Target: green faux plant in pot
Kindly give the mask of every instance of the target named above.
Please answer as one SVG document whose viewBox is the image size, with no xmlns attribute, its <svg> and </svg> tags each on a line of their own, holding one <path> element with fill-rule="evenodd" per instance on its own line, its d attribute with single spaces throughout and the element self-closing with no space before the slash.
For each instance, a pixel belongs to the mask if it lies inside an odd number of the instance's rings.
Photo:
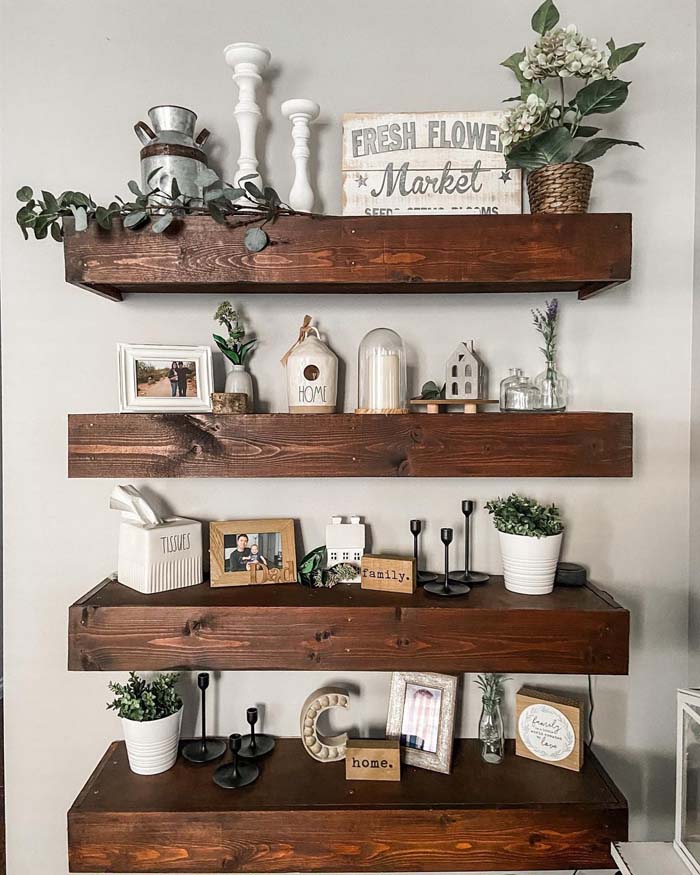
<svg viewBox="0 0 700 875">
<path fill-rule="evenodd" d="M 514 493 L 507 498 L 499 498 L 487 503 L 486 508 L 493 518 L 498 534 L 502 560 L 505 586 L 510 591 L 526 595 L 544 595 L 552 592 L 564 529 L 557 505 L 543 505 L 535 499 L 521 496 Z"/>
<path fill-rule="evenodd" d="M 255 337 L 245 341 L 246 332 L 239 314 L 229 301 L 224 301 L 218 307 L 213 317 L 221 326 L 226 328 L 228 336 L 225 338 L 217 334 L 213 334 L 213 338 L 219 349 L 224 356 L 224 362 L 226 369 L 226 377 L 225 392 L 243 394 L 248 395 L 247 412 L 253 412 L 254 404 L 252 379 L 246 369 L 247 361 L 258 343 Z"/>
<path fill-rule="evenodd" d="M 638 142 L 598 136 L 602 129 L 585 123 L 589 116 L 612 113 L 627 100 L 630 82 L 618 78 L 617 71 L 621 65 L 634 59 L 644 43 L 632 43 L 618 48 L 612 37 L 604 47 L 599 47 L 597 41 L 580 33 L 575 25 L 559 26 L 559 12 L 552 0 L 545 0 L 532 17 L 532 28 L 538 35 L 534 44 L 512 55 L 501 63 L 513 71 L 520 86 L 520 96 L 508 99 L 517 103 L 501 123 L 501 139 L 508 168 L 519 168 L 527 171 L 531 212 L 587 212 L 593 173 L 589 163 L 605 154 L 614 145 L 627 145 L 642 148 Z M 567 95 L 567 83 L 582 79 L 585 84 L 572 96 Z M 550 92 L 548 82 L 555 86 L 555 95 Z"/>
<path fill-rule="evenodd" d="M 109 688 L 115 698 L 106 705 L 108 709 L 115 710 L 121 719 L 130 767 L 137 774 L 152 775 L 166 771 L 174 765 L 177 757 L 183 706 L 182 700 L 174 687 L 180 675 L 173 673 L 161 674 L 149 682 L 134 672 L 130 672 L 127 683 L 109 682 Z"/>
</svg>

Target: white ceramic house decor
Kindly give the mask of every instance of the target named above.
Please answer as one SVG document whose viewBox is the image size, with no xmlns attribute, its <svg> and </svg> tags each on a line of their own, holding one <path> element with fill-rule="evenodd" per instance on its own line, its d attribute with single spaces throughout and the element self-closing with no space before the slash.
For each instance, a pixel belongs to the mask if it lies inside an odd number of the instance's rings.
<svg viewBox="0 0 700 875">
<path fill-rule="evenodd" d="M 336 355 L 321 338 L 317 329 L 311 325 L 311 317 L 307 315 L 300 329 L 298 338 L 281 360 L 286 369 L 287 383 L 288 409 L 291 414 L 309 413 L 313 414 L 336 413 L 338 359 Z"/>
<path fill-rule="evenodd" d="M 289 205 L 295 210 L 311 212 L 314 204 L 314 193 L 310 183 L 308 163 L 310 156 L 309 142 L 310 138 L 310 123 L 318 117 L 321 108 L 317 103 L 308 99 L 298 98 L 288 100 L 282 103 L 281 108 L 282 114 L 289 119 L 292 125 L 292 134 L 293 144 L 292 155 L 295 165 L 295 178 L 289 194 Z"/>
<path fill-rule="evenodd" d="M 357 577 L 346 582 L 361 582 L 360 565 L 365 549 L 365 525 L 360 522 L 360 517 L 352 515 L 349 523 L 343 523 L 343 516 L 335 516 L 331 518 L 331 524 L 326 527 L 327 570 L 339 564 L 348 564 L 357 567 Z"/>
<path fill-rule="evenodd" d="M 445 395 L 446 399 L 468 400 L 488 398 L 488 370 L 474 348 L 473 339 L 459 344 L 446 362 L 445 381 Z"/>
<path fill-rule="evenodd" d="M 110 498 L 109 508 L 122 511 L 122 520 L 120 526 L 117 576 L 120 583 L 144 593 L 154 593 L 200 584 L 203 580 L 202 557 L 202 530 L 200 521 L 175 517 L 168 519 L 160 518 L 134 486 L 115 486 Z"/>
<path fill-rule="evenodd" d="M 258 160 L 256 152 L 256 137 L 258 125 L 262 115 L 261 111 L 256 101 L 256 90 L 262 79 L 262 74 L 268 66 L 271 56 L 270 51 L 262 46 L 248 42 L 240 42 L 228 45 L 224 50 L 225 61 L 233 71 L 233 80 L 238 87 L 239 97 L 234 113 L 239 132 L 240 146 L 237 171 L 234 177 L 234 184 L 239 185 L 241 177 L 253 175 L 249 181 L 262 188 L 262 180 L 258 172 Z"/>
<path fill-rule="evenodd" d="M 320 715 L 324 712 L 337 707 L 349 709 L 349 694 L 347 690 L 335 687 L 326 687 L 316 691 L 307 698 L 302 708 L 300 716 L 300 732 L 303 746 L 307 753 L 313 758 L 320 762 L 327 762 L 340 761 L 345 758 L 348 739 L 347 733 L 342 733 L 336 736 L 324 736 L 318 730 L 317 725 Z"/>
</svg>

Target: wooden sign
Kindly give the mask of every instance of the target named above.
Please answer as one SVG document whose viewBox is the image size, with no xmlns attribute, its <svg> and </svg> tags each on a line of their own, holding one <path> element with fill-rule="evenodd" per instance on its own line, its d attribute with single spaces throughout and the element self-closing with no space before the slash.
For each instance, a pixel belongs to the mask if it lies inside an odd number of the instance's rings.
<svg viewBox="0 0 700 875">
<path fill-rule="evenodd" d="M 516 755 L 579 772 L 583 763 L 583 707 L 575 700 L 532 688 L 522 687 L 516 696 Z"/>
<path fill-rule="evenodd" d="M 346 780 L 355 780 L 400 781 L 400 743 L 398 738 L 382 740 L 360 739 L 349 740 L 347 744 L 346 757 Z"/>
<path fill-rule="evenodd" d="M 409 558 L 364 555 L 361 561 L 360 571 L 361 589 L 395 592 L 411 594 L 415 592 L 416 586 L 415 559 Z"/>
<path fill-rule="evenodd" d="M 505 111 L 479 112 L 389 113 L 346 114 L 343 118 L 343 215 L 377 215 L 431 213 L 458 214 L 522 214 L 522 171 L 507 169 L 499 129 Z"/>
</svg>

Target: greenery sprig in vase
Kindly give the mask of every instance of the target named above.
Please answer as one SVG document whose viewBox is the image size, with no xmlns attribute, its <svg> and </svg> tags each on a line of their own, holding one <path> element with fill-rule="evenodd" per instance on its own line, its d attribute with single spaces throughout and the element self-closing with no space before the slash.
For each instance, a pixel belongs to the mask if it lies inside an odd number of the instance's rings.
<svg viewBox="0 0 700 875">
<path fill-rule="evenodd" d="M 508 167 L 533 171 L 532 182 L 537 181 L 535 172 L 547 167 L 570 165 L 558 171 L 560 199 L 533 196 L 538 194 L 528 178 L 532 211 L 581 212 L 587 208 L 587 195 L 582 208 L 577 209 L 574 200 L 570 204 L 561 190 L 562 173 L 567 173 L 573 182 L 587 180 L 589 194 L 593 169 L 580 167 L 598 158 L 617 145 L 642 146 L 635 141 L 599 136 L 601 128 L 587 124 L 589 116 L 613 113 L 626 101 L 631 83 L 617 77 L 621 65 L 634 59 L 645 43 L 632 43 L 618 47 L 612 38 L 602 48 L 595 39 L 582 34 L 574 24 L 559 27 L 560 13 L 552 0 L 544 0 L 532 17 L 532 27 L 538 36 L 533 44 L 512 55 L 501 63 L 514 73 L 520 87 L 520 95 L 508 99 L 516 104 L 507 114 L 501 126 L 501 138 Z M 567 82 L 583 81 L 583 86 L 573 95 L 567 94 Z M 554 94 L 550 91 L 549 84 L 554 86 Z"/>
<path fill-rule="evenodd" d="M 479 737 L 481 744 L 481 755 L 485 762 L 492 764 L 498 764 L 502 762 L 504 757 L 504 729 L 500 705 L 503 694 L 503 683 L 506 678 L 500 674 L 490 673 L 478 676 L 476 683 L 482 691 L 482 711 L 479 724 Z"/>
<path fill-rule="evenodd" d="M 252 378 L 246 369 L 247 362 L 257 343 L 255 337 L 245 341 L 246 332 L 239 314 L 229 301 L 224 301 L 218 307 L 214 315 L 214 319 L 227 330 L 227 338 L 214 333 L 213 338 L 219 349 L 225 357 L 227 375 L 225 387 L 225 392 L 244 394 L 248 396 L 247 409 L 249 413 L 254 411 L 254 399 Z"/>
<path fill-rule="evenodd" d="M 533 324 L 542 337 L 544 345 L 540 348 L 545 357 L 545 369 L 535 379 L 535 384 L 540 396 L 538 409 L 549 412 L 560 412 L 566 409 L 568 397 L 568 381 L 558 368 L 556 360 L 557 346 L 558 339 L 557 334 L 559 314 L 559 300 L 555 298 L 547 302 L 544 309 L 532 309 Z"/>
</svg>

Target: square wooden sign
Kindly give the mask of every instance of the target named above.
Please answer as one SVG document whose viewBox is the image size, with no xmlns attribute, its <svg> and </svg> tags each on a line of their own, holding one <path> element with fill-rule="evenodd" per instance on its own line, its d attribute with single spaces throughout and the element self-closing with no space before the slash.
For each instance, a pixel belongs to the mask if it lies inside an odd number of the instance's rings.
<svg viewBox="0 0 700 875">
<path fill-rule="evenodd" d="M 355 780 L 400 781 L 400 747 L 399 738 L 382 740 L 366 739 L 352 739 L 348 741 L 346 751 L 346 780 Z"/>
<path fill-rule="evenodd" d="M 576 700 L 546 691 L 523 687 L 516 695 L 516 755 L 578 772 L 583 764 L 584 747 L 583 740 L 583 707 Z"/>
<path fill-rule="evenodd" d="M 415 559 L 398 557 L 364 555 L 361 561 L 360 571 L 361 587 L 363 589 L 411 594 L 415 592 L 416 584 Z"/>
</svg>

